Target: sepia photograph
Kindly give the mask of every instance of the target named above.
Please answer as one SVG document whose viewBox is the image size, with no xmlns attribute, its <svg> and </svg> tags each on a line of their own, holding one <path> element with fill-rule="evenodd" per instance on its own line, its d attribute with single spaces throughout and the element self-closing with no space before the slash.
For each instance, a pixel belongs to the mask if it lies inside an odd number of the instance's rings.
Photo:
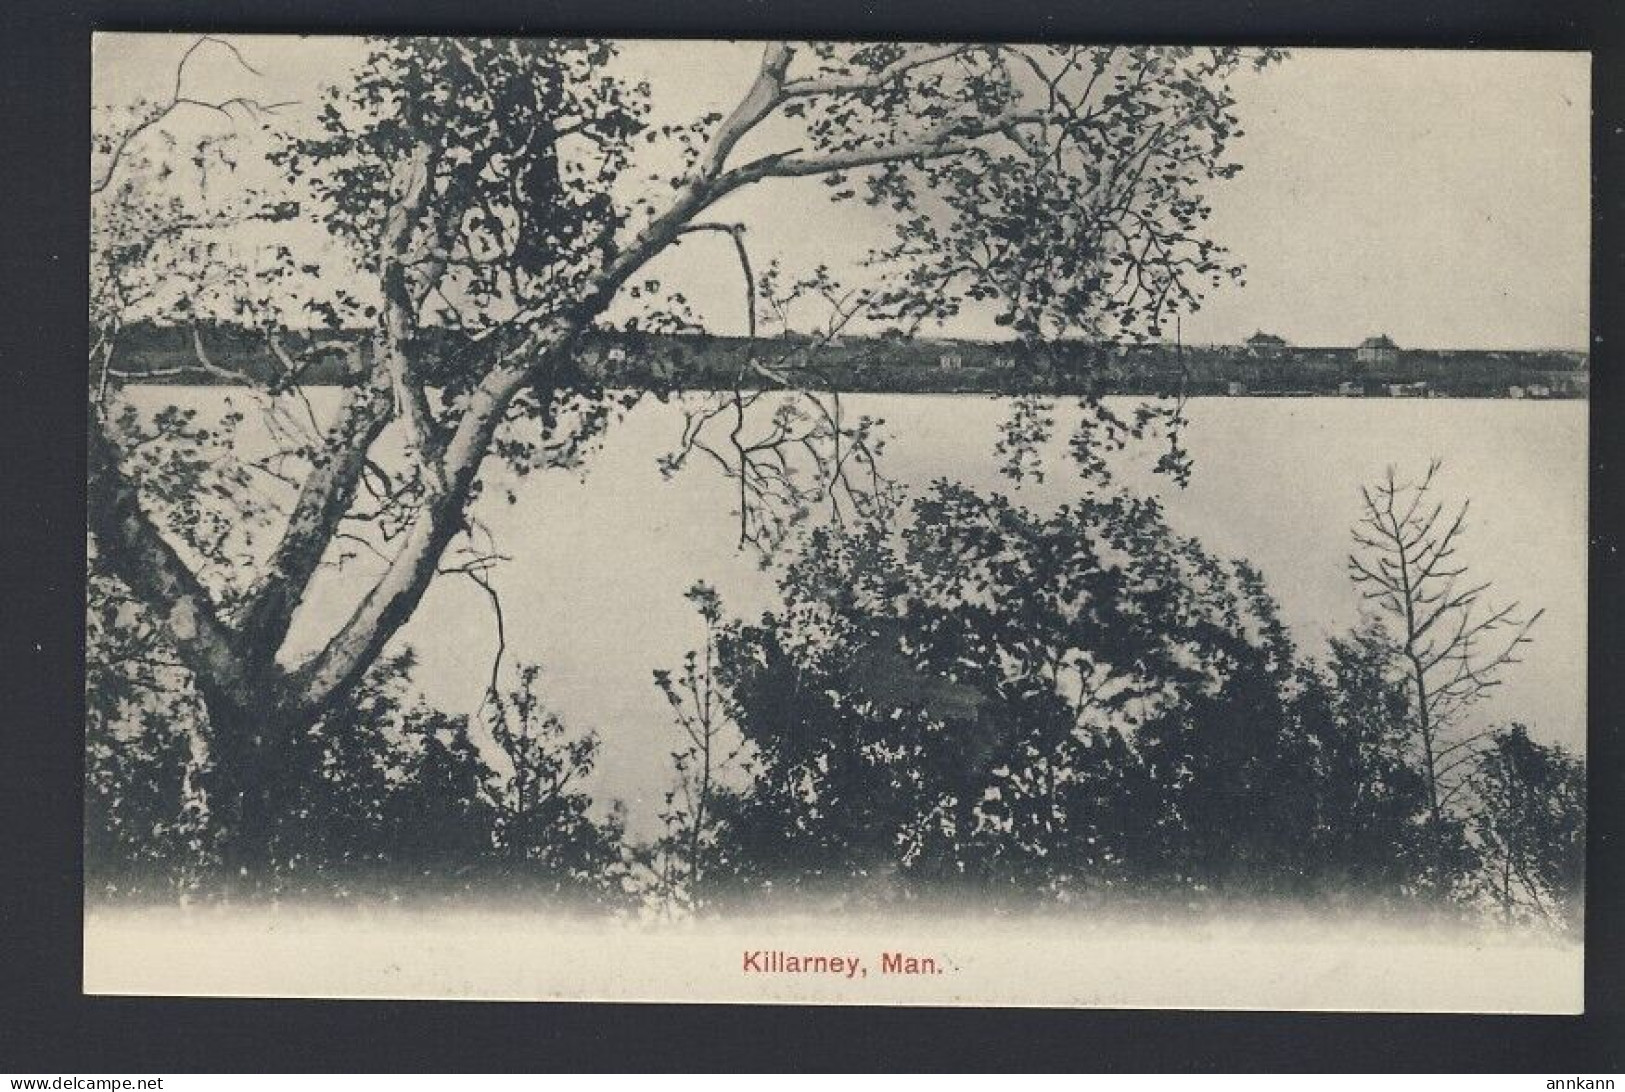
<svg viewBox="0 0 1625 1092">
<path fill-rule="evenodd" d="M 82 989 L 92 995 L 1574 1014 L 1585 1001 L 1592 60 L 1586 52 L 1051 43 L 310 36 L 116 31 L 93 37 L 90 133 Z"/>
</svg>

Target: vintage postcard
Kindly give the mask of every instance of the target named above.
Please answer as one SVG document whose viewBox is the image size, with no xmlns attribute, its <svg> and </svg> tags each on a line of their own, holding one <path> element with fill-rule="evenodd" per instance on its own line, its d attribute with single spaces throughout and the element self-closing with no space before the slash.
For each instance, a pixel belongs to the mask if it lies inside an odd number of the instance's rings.
<svg viewBox="0 0 1625 1092">
<path fill-rule="evenodd" d="M 1582 1008 L 1586 731 L 1590 58 L 1586 54 L 880 42 L 682 41 L 104 34 L 95 38 L 91 168 L 85 983 L 87 993 L 1567 1013 Z"/>
</svg>

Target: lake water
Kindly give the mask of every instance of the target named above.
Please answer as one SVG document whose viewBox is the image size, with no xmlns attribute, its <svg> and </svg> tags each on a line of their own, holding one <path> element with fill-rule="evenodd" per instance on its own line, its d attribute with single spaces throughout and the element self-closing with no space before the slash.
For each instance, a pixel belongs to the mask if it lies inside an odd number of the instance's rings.
<svg viewBox="0 0 1625 1092">
<path fill-rule="evenodd" d="M 1472 499 L 1461 555 L 1477 578 L 1495 581 L 1495 596 L 1545 608 L 1531 650 L 1479 714 L 1488 721 L 1525 720 L 1541 738 L 1583 749 L 1585 713 L 1587 406 L 1580 401 L 1291 399 L 1192 400 L 1186 437 L 1196 470 L 1186 489 L 1149 473 L 1151 453 L 1130 451 L 1118 460 L 1121 482 L 1163 496 L 1171 524 L 1221 555 L 1249 558 L 1265 575 L 1302 649 L 1313 654 L 1358 620 L 1360 600 L 1345 571 L 1350 527 L 1359 515 L 1359 487 L 1395 464 L 1401 473 L 1420 473 L 1435 456 L 1445 461 L 1437 482 L 1441 499 Z M 476 510 L 509 560 L 494 574 L 507 619 L 508 659 L 541 662 L 547 702 L 575 729 L 595 728 L 604 740 L 595 795 L 625 800 L 634 833 L 651 834 L 677 736 L 650 671 L 677 666 L 703 633 L 683 590 L 698 579 L 716 586 L 732 614 L 754 615 L 773 604 L 773 575 L 737 544 L 733 485 L 697 462 L 672 480 L 662 477 L 656 459 L 676 445 L 683 420 L 678 406 L 648 400 L 631 410 L 578 475 L 554 471 L 510 483 L 505 472 L 488 474 L 517 493 L 512 505 L 493 487 Z M 888 443 L 883 470 L 898 483 L 919 488 L 939 476 L 1014 493 L 1023 503 L 1043 508 L 1077 498 L 1081 486 L 1064 453 L 1071 407 L 1063 402 L 1043 484 L 1017 489 L 998 473 L 993 449 L 1008 400 L 968 395 L 869 395 L 845 397 L 846 411 L 885 418 Z M 476 708 L 488 677 L 496 637 L 488 600 L 471 581 L 452 576 L 438 581 L 400 637 L 420 653 L 418 684 L 431 702 L 452 712 Z M 366 565 L 326 578 L 317 599 L 298 619 L 289 652 L 307 649 L 328 634 L 361 589 Z M 133 394 L 141 404 L 221 405 L 219 389 L 148 388 Z M 318 418 L 332 410 L 337 391 L 312 391 Z"/>
</svg>

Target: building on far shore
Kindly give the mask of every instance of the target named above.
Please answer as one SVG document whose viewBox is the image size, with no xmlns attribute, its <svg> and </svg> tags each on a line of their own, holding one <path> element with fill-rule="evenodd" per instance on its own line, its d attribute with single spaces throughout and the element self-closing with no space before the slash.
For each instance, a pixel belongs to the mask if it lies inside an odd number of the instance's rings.
<svg viewBox="0 0 1625 1092">
<path fill-rule="evenodd" d="M 1364 364 L 1389 365 L 1397 362 L 1400 348 L 1385 334 L 1375 336 L 1366 338 L 1358 347 L 1356 353 L 1357 362 Z"/>
<path fill-rule="evenodd" d="M 1256 357 L 1277 357 L 1283 354 L 1289 346 L 1286 340 L 1276 335 L 1267 333 L 1260 330 L 1246 340 L 1246 347 L 1250 354 Z"/>
</svg>

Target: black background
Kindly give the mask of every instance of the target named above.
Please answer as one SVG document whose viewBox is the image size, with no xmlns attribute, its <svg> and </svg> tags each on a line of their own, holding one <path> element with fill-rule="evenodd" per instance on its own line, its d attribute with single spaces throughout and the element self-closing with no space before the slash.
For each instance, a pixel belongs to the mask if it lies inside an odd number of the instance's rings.
<svg viewBox="0 0 1625 1092">
<path fill-rule="evenodd" d="M 1275 0 L 1260 2 L 1109 0 L 923 0 L 635 3 L 631 0 L 350 0 L 60 3 L 14 0 L 0 11 L 0 195 L 6 230 L 0 245 L 0 486 L 0 759 L 0 1071 L 21 1075 L 218 1071 L 541 1071 L 595 1069 L 1394 1071 L 1590 1072 L 1620 1070 L 1625 1053 L 1621 800 L 1625 798 L 1625 759 L 1621 754 L 1622 668 L 1620 466 L 1625 457 L 1625 386 L 1612 347 L 1621 341 L 1622 172 L 1623 13 L 1606 2 Z M 1591 820 L 1586 1010 L 1581 1018 L 1081 1011 L 122 999 L 82 998 L 80 879 L 84 529 L 84 385 L 90 33 L 93 29 L 327 32 L 493 32 L 705 37 L 863 37 L 1566 49 L 1595 51 L 1590 713 Z"/>
</svg>

